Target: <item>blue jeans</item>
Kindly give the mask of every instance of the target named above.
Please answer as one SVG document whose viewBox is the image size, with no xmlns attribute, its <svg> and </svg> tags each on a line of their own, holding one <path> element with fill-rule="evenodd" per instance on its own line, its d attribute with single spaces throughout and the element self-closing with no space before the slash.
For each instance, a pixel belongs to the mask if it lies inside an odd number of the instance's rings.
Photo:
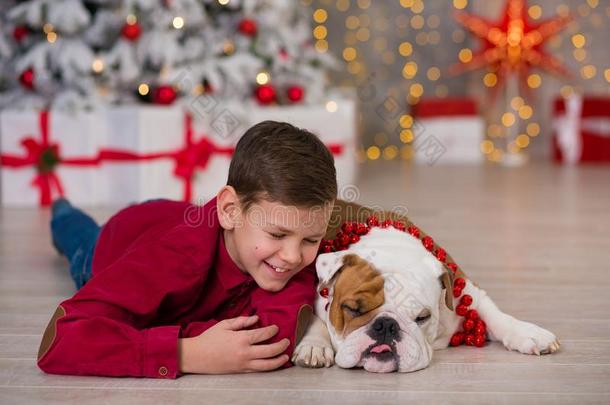
<svg viewBox="0 0 610 405">
<path fill-rule="evenodd" d="M 91 277 L 91 267 L 94 250 L 101 228 L 91 217 L 80 210 L 74 207 L 66 199 L 58 199 L 53 203 L 52 210 L 52 216 L 50 225 L 53 244 L 57 250 L 69 260 L 70 264 L 70 274 L 76 285 L 76 289 L 80 289 Z"/>
</svg>

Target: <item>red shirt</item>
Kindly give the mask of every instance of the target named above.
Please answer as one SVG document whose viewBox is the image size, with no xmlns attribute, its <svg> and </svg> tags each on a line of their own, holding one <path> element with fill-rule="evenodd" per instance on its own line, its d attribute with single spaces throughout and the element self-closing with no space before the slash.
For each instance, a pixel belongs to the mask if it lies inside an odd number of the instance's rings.
<svg viewBox="0 0 610 405">
<path fill-rule="evenodd" d="M 241 271 L 232 260 L 227 252 L 217 214 L 216 198 L 202 207 L 171 201 L 153 201 L 126 208 L 113 217 L 103 228 L 96 246 L 92 267 L 93 277 L 71 298 L 62 302 L 58 311 L 62 315 L 50 323 L 43 339 L 38 365 L 44 372 L 60 374 L 173 378 L 179 376 L 177 346 L 178 338 L 197 336 L 221 320 L 242 315 L 258 314 L 260 319 L 256 327 L 276 324 L 280 328 L 278 334 L 264 343 L 272 343 L 288 337 L 291 343 L 284 353 L 291 355 L 294 349 L 298 312 L 305 306 L 313 306 L 315 291 L 315 268 L 313 263 L 296 274 L 281 291 L 273 293 L 259 288 L 251 276 Z M 52 339 L 49 347 L 43 347 L 47 333 Z M 193 220 L 200 220 L 193 226 Z"/>
</svg>

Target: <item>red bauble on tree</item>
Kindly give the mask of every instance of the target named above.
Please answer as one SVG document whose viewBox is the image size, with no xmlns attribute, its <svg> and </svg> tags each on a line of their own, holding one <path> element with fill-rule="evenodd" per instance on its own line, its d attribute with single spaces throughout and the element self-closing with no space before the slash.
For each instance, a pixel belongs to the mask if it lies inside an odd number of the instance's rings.
<svg viewBox="0 0 610 405">
<path fill-rule="evenodd" d="M 21 42 L 29 33 L 29 29 L 25 26 L 16 26 L 13 31 L 13 37 L 17 42 Z"/>
<path fill-rule="evenodd" d="M 300 86 L 292 86 L 287 89 L 287 96 L 289 100 L 293 103 L 296 103 L 302 101 L 304 94 L 304 89 Z"/>
<path fill-rule="evenodd" d="M 137 23 L 126 23 L 123 27 L 121 33 L 122 37 L 130 41 L 136 41 L 139 37 L 141 33 L 141 29 L 140 25 L 136 22 Z"/>
<path fill-rule="evenodd" d="M 20 82 L 22 86 L 30 90 L 34 90 L 34 85 L 35 75 L 34 71 L 32 68 L 28 68 L 20 74 L 19 78 L 19 82 Z"/>
<path fill-rule="evenodd" d="M 242 19 L 238 25 L 238 29 L 241 34 L 248 36 L 255 36 L 257 32 L 257 22 L 251 19 Z"/>
<path fill-rule="evenodd" d="M 276 98 L 276 91 L 274 86 L 268 84 L 266 85 L 261 85 L 256 88 L 255 93 L 256 98 L 259 103 L 265 105 L 270 104 L 274 102 Z"/>
<path fill-rule="evenodd" d="M 154 104 L 166 105 L 170 105 L 176 100 L 177 94 L 175 90 L 172 86 L 166 85 L 161 85 L 155 89 L 153 99 Z"/>
</svg>

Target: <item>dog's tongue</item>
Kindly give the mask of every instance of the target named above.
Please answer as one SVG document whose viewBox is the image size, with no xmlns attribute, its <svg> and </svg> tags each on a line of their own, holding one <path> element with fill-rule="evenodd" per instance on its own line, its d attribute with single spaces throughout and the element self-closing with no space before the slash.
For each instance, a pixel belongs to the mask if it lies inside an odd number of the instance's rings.
<svg viewBox="0 0 610 405">
<path fill-rule="evenodd" d="M 389 351 L 391 351 L 391 349 L 389 345 L 385 344 L 381 344 L 372 348 L 370 351 L 372 353 L 381 353 Z"/>
</svg>

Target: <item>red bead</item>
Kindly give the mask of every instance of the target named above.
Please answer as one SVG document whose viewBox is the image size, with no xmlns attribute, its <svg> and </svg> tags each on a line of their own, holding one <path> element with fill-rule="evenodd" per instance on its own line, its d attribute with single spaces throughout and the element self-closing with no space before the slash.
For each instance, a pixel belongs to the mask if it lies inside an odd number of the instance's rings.
<svg viewBox="0 0 610 405">
<path fill-rule="evenodd" d="M 139 24 L 135 23 L 131 24 L 127 23 L 123 26 L 121 33 L 122 37 L 130 41 L 134 41 L 138 39 L 141 33 L 141 28 Z"/>
<path fill-rule="evenodd" d="M 239 22 L 238 28 L 239 32 L 247 36 L 252 36 L 256 35 L 257 31 L 257 25 L 255 21 L 251 19 L 244 19 Z"/>
<path fill-rule="evenodd" d="M 432 238 L 429 236 L 427 236 L 422 239 L 422 243 L 427 250 L 432 251 L 432 250 L 434 246 L 434 242 Z"/>
<path fill-rule="evenodd" d="M 478 320 L 479 316 L 477 311 L 473 309 L 472 309 L 468 311 L 466 317 L 469 318 L 467 319 Z"/>
<path fill-rule="evenodd" d="M 469 346 L 473 346 L 475 341 L 475 336 L 472 334 L 467 334 L 464 341 L 465 341 L 465 344 Z"/>
<path fill-rule="evenodd" d="M 461 294 L 463 289 L 458 287 L 459 286 L 454 286 L 453 289 L 453 296 L 456 298 L 460 297 Z"/>
<path fill-rule="evenodd" d="M 303 99 L 304 91 L 302 87 L 298 86 L 292 86 L 287 89 L 287 96 L 290 101 L 294 103 L 296 103 L 302 100 Z"/>
<path fill-rule="evenodd" d="M 32 68 L 28 68 L 20 74 L 19 79 L 20 82 L 22 86 L 28 89 L 33 90 L 34 88 L 34 82 L 35 76 L 34 72 Z"/>
<path fill-rule="evenodd" d="M 457 333 L 454 333 L 450 340 L 450 345 L 453 346 L 458 346 L 462 344 L 464 340 L 464 333 L 460 332 L 455 332 Z"/>
<path fill-rule="evenodd" d="M 474 333 L 477 335 L 485 335 L 486 333 L 486 327 L 482 325 L 477 323 L 477 324 L 474 329 Z"/>
<path fill-rule="evenodd" d="M 153 99 L 156 104 L 165 105 L 170 105 L 175 101 L 176 97 L 176 92 L 172 86 L 163 85 L 156 88 L 154 93 L 154 97 Z"/>
<path fill-rule="evenodd" d="M 420 229 L 415 226 L 410 226 L 407 228 L 407 232 L 413 236 L 417 238 L 421 237 L 420 236 Z"/>
<path fill-rule="evenodd" d="M 439 261 L 444 262 L 446 259 L 447 255 L 444 249 L 440 248 L 439 248 L 435 251 L 435 255 Z"/>
<path fill-rule="evenodd" d="M 327 245 L 323 247 L 322 250 L 325 253 L 331 253 L 333 251 L 333 247 L 331 245 Z"/>
<path fill-rule="evenodd" d="M 486 323 L 482 319 L 478 319 L 477 322 L 477 326 L 479 326 L 479 325 L 483 327 L 484 328 L 486 328 Z"/>
<path fill-rule="evenodd" d="M 460 303 L 466 305 L 466 306 L 470 306 L 472 304 L 473 300 L 471 296 L 467 294 L 466 294 L 461 298 Z"/>
<path fill-rule="evenodd" d="M 335 238 L 337 239 L 341 239 L 343 237 L 344 233 L 342 230 L 340 230 L 336 233 Z"/>
<path fill-rule="evenodd" d="M 344 233 L 349 234 L 353 232 L 354 230 L 354 225 L 352 222 L 348 221 L 343 224 L 341 228 Z"/>
<path fill-rule="evenodd" d="M 392 226 L 393 222 L 392 220 L 387 219 L 383 221 L 380 226 L 383 228 L 389 228 L 387 227 Z"/>
<path fill-rule="evenodd" d="M 406 228 L 404 224 L 400 221 L 397 220 L 393 222 L 393 227 L 401 231 L 405 231 Z"/>
<path fill-rule="evenodd" d="M 454 275 L 457 272 L 458 268 L 457 264 L 453 263 L 448 263 L 447 266 L 452 272 Z"/>
<path fill-rule="evenodd" d="M 477 347 L 482 347 L 484 346 L 486 341 L 486 337 L 483 335 L 475 335 L 474 341 L 474 345 Z"/>
<path fill-rule="evenodd" d="M 463 323 L 462 326 L 465 332 L 469 332 L 473 330 L 475 327 L 475 323 L 474 321 L 470 319 L 466 319 Z"/>
<path fill-rule="evenodd" d="M 350 243 L 350 236 L 346 235 L 342 235 L 342 237 L 340 239 L 341 245 L 345 247 L 349 245 Z"/>
<path fill-rule="evenodd" d="M 274 102 L 276 98 L 276 89 L 271 85 L 267 84 L 265 85 L 261 85 L 256 88 L 255 93 L 256 98 L 259 103 L 265 105 L 270 104 Z"/>
<path fill-rule="evenodd" d="M 329 292 L 328 288 L 325 287 L 321 289 L 320 292 L 319 292 L 322 297 L 327 298 L 329 294 Z"/>
<path fill-rule="evenodd" d="M 459 304 L 456 308 L 455 310 L 456 314 L 460 316 L 464 316 L 467 314 L 468 310 L 469 309 L 465 306 L 461 304 Z"/>
<path fill-rule="evenodd" d="M 350 243 L 357 243 L 360 239 L 361 238 L 357 235 L 352 235 L 350 239 Z"/>
<path fill-rule="evenodd" d="M 454 282 L 454 286 L 457 286 L 462 289 L 466 286 L 466 282 L 465 279 L 461 278 L 456 278 Z"/>
<path fill-rule="evenodd" d="M 377 217 L 375 216 L 370 216 L 367 220 L 366 222 L 369 227 L 379 226 L 379 221 Z"/>
</svg>

